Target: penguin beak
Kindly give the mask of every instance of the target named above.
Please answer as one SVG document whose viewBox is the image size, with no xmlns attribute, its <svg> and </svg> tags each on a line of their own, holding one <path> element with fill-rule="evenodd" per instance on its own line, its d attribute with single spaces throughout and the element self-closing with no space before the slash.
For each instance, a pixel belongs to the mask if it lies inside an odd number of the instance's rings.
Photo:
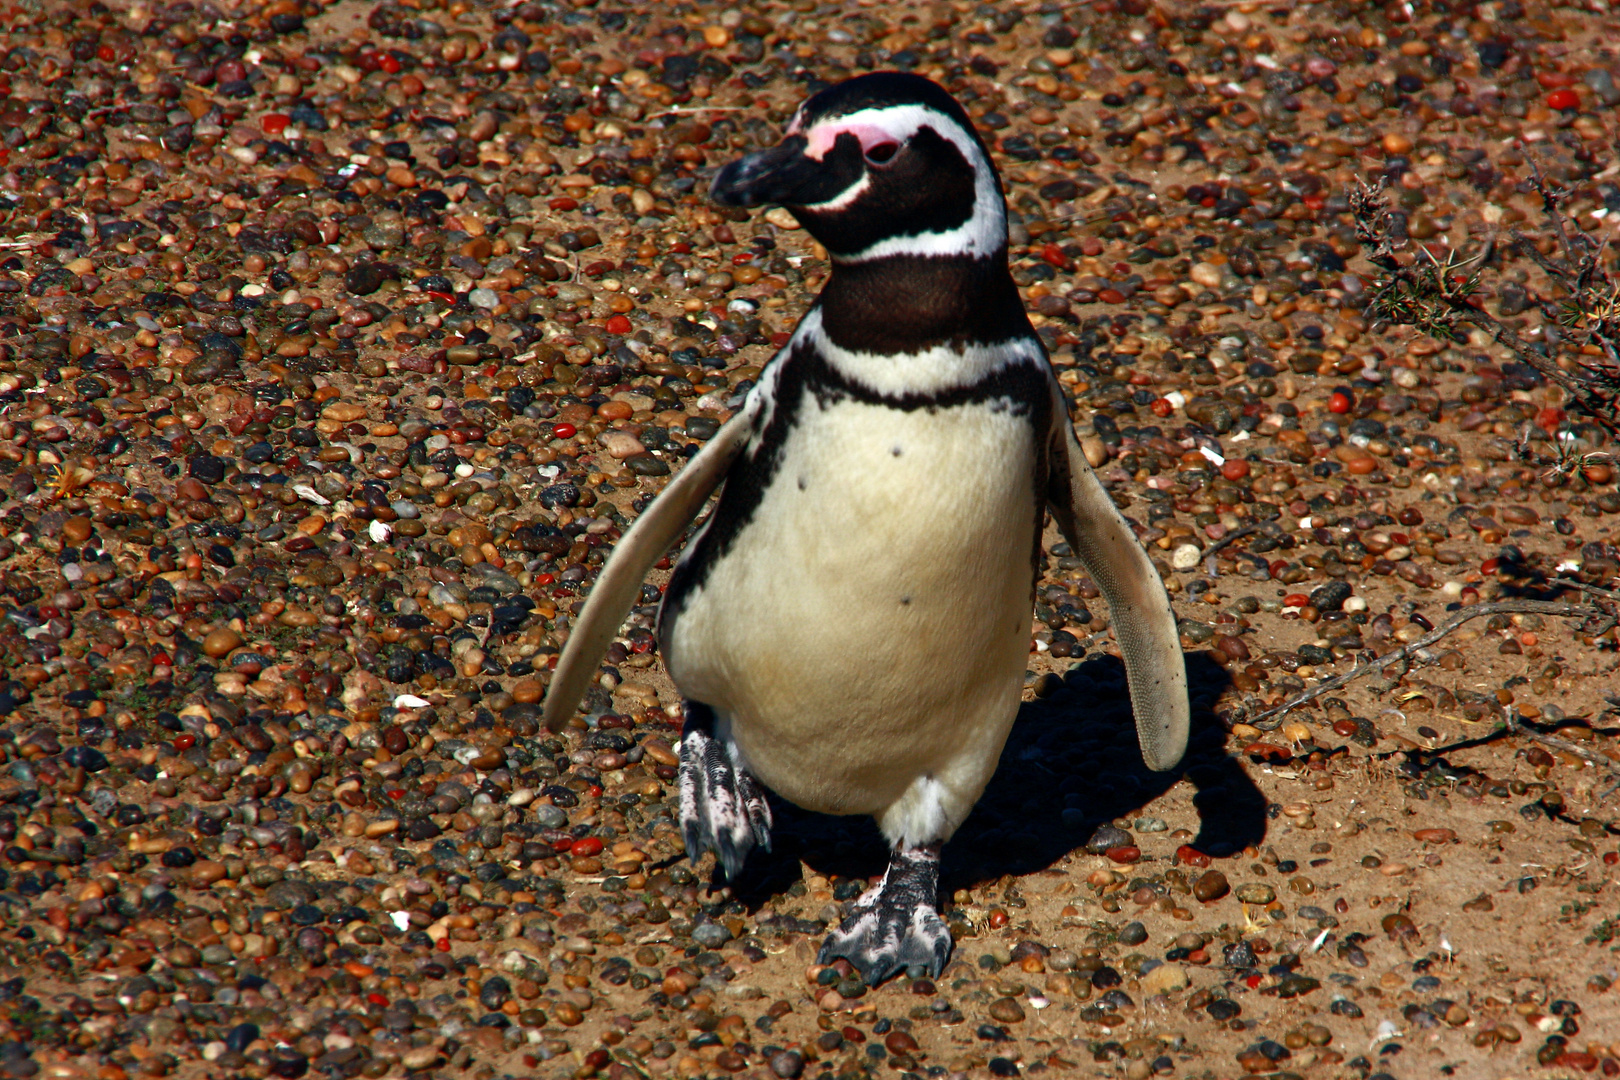
<svg viewBox="0 0 1620 1080">
<path fill-rule="evenodd" d="M 823 164 L 805 155 L 808 142 L 802 135 L 794 135 L 772 148 L 752 154 L 732 162 L 722 168 L 713 180 L 710 193 L 713 200 L 723 206 L 750 207 L 768 203 L 786 205 L 803 204 L 808 191 L 821 177 Z"/>
</svg>

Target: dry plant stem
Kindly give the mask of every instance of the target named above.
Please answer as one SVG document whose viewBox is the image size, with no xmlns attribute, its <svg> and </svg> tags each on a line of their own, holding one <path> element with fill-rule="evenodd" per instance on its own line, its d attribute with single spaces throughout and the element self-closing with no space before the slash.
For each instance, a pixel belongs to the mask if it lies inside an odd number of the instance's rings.
<svg viewBox="0 0 1620 1080">
<path fill-rule="evenodd" d="M 1557 750 L 1579 757 L 1591 765 L 1604 770 L 1614 777 L 1620 778 L 1620 769 L 1616 763 L 1605 757 L 1585 748 L 1570 740 L 1536 731 L 1521 724 L 1521 718 L 1515 708 L 1507 710 L 1507 729 L 1510 734 L 1525 737 Z"/>
<path fill-rule="evenodd" d="M 1275 716 L 1279 720 L 1286 713 L 1371 672 L 1407 657 L 1440 641 L 1466 623 L 1474 619 L 1499 614 L 1535 614 L 1565 617 L 1590 617 L 1594 615 L 1613 618 L 1597 608 L 1585 605 L 1550 601 L 1510 600 L 1476 605 L 1463 609 L 1421 638 L 1340 675 L 1335 676 L 1246 722 L 1258 728 Z"/>
<path fill-rule="evenodd" d="M 1463 320 L 1489 334 L 1496 343 L 1512 352 L 1521 360 L 1558 385 L 1571 395 L 1572 401 L 1583 405 L 1596 421 L 1613 433 L 1620 433 L 1620 427 L 1609 411 L 1590 399 L 1598 393 L 1597 388 L 1584 384 L 1561 369 L 1554 360 L 1544 356 L 1529 346 L 1515 331 L 1484 311 L 1459 301 L 1455 306 L 1457 315 Z"/>
<path fill-rule="evenodd" d="M 1603 588 L 1567 578 L 1552 578 L 1548 583 L 1560 587 L 1574 589 L 1591 595 L 1613 600 L 1620 600 L 1620 592 Z"/>
<path fill-rule="evenodd" d="M 1363 186 L 1352 203 L 1359 239 L 1367 260 L 1400 286 L 1407 296 L 1421 299 L 1423 305 L 1409 313 L 1387 317 L 1440 337 L 1459 324 L 1476 327 L 1569 395 L 1571 405 L 1579 408 L 1612 434 L 1620 435 L 1620 419 L 1613 410 L 1614 393 L 1605 387 L 1599 373 L 1587 367 L 1581 377 L 1561 369 L 1556 360 L 1535 350 L 1514 330 L 1477 304 L 1472 296 L 1478 273 L 1462 287 L 1454 287 L 1449 277 L 1456 268 L 1450 261 L 1442 265 L 1422 247 L 1418 253 L 1428 256 L 1428 265 L 1398 260 L 1389 231 L 1389 213 L 1375 189 Z M 1580 296 L 1595 262 L 1578 271 L 1543 256 L 1525 236 L 1515 234 L 1515 245 L 1573 296 Z M 1536 186 L 1566 259 L 1577 255 L 1557 209 L 1559 196 L 1549 189 L 1532 161 Z M 1613 354 L 1612 344 L 1605 339 L 1606 353 Z M 1488 245 L 1481 253 L 1481 258 L 1491 250 Z"/>
<path fill-rule="evenodd" d="M 1211 576 L 1218 576 L 1213 560 L 1217 553 L 1234 542 L 1258 531 L 1261 526 L 1250 524 L 1229 533 L 1211 545 L 1204 553 L 1206 571 Z"/>
</svg>

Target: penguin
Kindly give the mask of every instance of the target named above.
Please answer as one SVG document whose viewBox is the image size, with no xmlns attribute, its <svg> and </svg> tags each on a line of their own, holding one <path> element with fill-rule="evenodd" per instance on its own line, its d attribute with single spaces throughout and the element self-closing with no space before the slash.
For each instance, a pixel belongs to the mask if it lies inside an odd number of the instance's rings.
<svg viewBox="0 0 1620 1080">
<path fill-rule="evenodd" d="M 656 633 L 665 666 L 686 701 L 678 771 L 681 829 L 691 859 L 711 850 L 731 878 L 754 846 L 769 848 L 772 817 L 765 790 L 818 813 L 873 815 L 892 849 L 884 878 L 858 898 L 819 951 L 822 964 L 845 957 L 872 986 L 901 971 L 940 973 L 952 944 L 937 909 L 940 852 L 991 780 L 1022 698 L 1044 518 L 1048 511 L 1107 600 L 1127 673 L 1143 760 L 1155 771 L 1175 768 L 1186 746 L 1189 712 L 1185 669 L 1172 608 L 1158 573 L 1080 451 L 1061 389 L 1008 270 L 1007 214 L 999 176 L 968 115 L 943 87 L 916 75 L 888 71 L 853 78 L 815 93 L 798 108 L 778 145 L 729 163 L 715 174 L 709 196 L 723 207 L 786 206 L 828 253 L 832 271 L 817 299 L 736 412 L 628 530 L 608 560 L 557 663 L 543 713 L 553 730 L 570 717 L 651 569 L 719 489 L 715 504 L 676 564 L 662 600 Z"/>
</svg>

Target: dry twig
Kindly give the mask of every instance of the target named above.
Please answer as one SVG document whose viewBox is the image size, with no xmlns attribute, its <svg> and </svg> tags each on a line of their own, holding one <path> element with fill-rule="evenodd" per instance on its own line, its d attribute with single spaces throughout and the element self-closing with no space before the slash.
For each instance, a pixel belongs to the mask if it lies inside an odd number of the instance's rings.
<svg viewBox="0 0 1620 1080">
<path fill-rule="evenodd" d="M 1219 576 L 1215 564 L 1215 556 L 1223 549 L 1238 540 L 1259 531 L 1260 525 L 1252 524 L 1240 528 L 1228 533 L 1209 547 L 1204 553 L 1206 573 L 1212 577 Z"/>
<path fill-rule="evenodd" d="M 1270 730 L 1280 725 L 1282 716 L 1294 709 L 1391 663 L 1400 661 L 1440 641 L 1466 623 L 1474 619 L 1499 614 L 1536 614 L 1566 617 L 1607 618 L 1611 627 L 1618 621 L 1614 615 L 1592 606 L 1551 601 L 1508 600 L 1476 605 L 1461 610 L 1423 637 L 1340 675 L 1324 680 L 1312 688 L 1246 722 L 1254 726 Z M 1275 722 L 1266 724 L 1275 717 Z"/>
<path fill-rule="evenodd" d="M 1525 737 L 1562 752 L 1577 756 L 1596 768 L 1603 769 L 1612 776 L 1620 779 L 1620 769 L 1615 762 L 1570 740 L 1540 732 L 1524 725 L 1516 709 L 1508 708 L 1506 726 L 1510 734 Z"/>
</svg>

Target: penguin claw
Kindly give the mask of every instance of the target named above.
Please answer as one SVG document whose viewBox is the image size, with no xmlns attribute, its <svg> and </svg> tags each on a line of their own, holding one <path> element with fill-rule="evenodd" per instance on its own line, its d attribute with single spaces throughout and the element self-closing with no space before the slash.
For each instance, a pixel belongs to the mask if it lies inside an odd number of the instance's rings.
<svg viewBox="0 0 1620 1080">
<path fill-rule="evenodd" d="M 688 724 L 680 746 L 679 780 L 682 832 L 688 858 L 695 862 L 707 849 L 714 852 L 727 880 L 736 879 L 750 850 L 757 846 L 769 851 L 772 818 L 767 799 L 757 783 L 705 724 Z"/>
<path fill-rule="evenodd" d="M 953 947 L 949 932 L 936 912 L 939 845 L 895 850 L 882 882 L 867 891 L 852 904 L 848 917 L 826 938 L 817 960 L 822 965 L 842 957 L 859 971 L 865 984 L 873 986 L 912 967 L 923 967 L 931 977 L 940 975 L 949 959 Z"/>
</svg>

